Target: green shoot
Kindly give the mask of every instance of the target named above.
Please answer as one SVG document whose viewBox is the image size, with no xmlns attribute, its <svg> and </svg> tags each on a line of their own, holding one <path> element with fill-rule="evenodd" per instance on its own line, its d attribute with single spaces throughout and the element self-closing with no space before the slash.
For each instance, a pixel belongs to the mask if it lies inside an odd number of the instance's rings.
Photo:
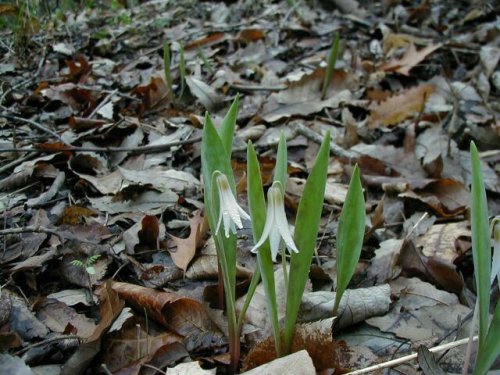
<svg viewBox="0 0 500 375">
<path fill-rule="evenodd" d="M 180 78 L 180 82 L 181 90 L 180 88 L 179 98 L 183 98 L 182 97 L 184 93 L 186 82 L 185 84 L 186 70 L 184 52 L 184 46 L 181 42 L 180 47 L 180 57 L 179 66 Z"/>
<path fill-rule="evenodd" d="M 330 143 L 330 133 L 328 132 L 325 136 L 314 165 L 306 182 L 301 200 L 300 200 L 297 214 L 294 238 L 296 245 L 300 252 L 291 254 L 290 273 L 294 277 L 289 279 L 287 294 L 286 312 L 284 332 L 284 346 L 285 354 L 290 353 L 298 313 L 309 272 L 311 262 L 315 247 L 323 205 L 324 195 L 326 185 L 327 169 L 329 159 Z"/>
<path fill-rule="evenodd" d="M 475 145 L 472 141 L 470 148 L 471 160 L 472 181 L 471 192 L 472 196 L 471 203 L 471 222 L 472 242 L 473 260 L 475 273 L 477 293 L 479 301 L 479 349 L 480 353 L 484 348 L 488 327 L 491 266 L 490 235 L 488 219 L 488 213 L 486 196 L 480 164 L 479 154 Z"/>
<path fill-rule="evenodd" d="M 347 195 L 342 210 L 339 221 L 337 236 L 336 264 L 337 274 L 337 288 L 334 306 L 334 316 L 338 315 L 338 309 L 342 296 L 346 289 L 353 275 L 360 256 L 364 236 L 365 222 L 365 204 L 360 177 L 359 167 L 356 165 L 353 170 Z"/>
<path fill-rule="evenodd" d="M 171 71 L 171 61 L 170 48 L 167 42 L 165 42 L 164 45 L 163 51 L 164 73 L 168 88 L 168 95 L 170 100 L 172 101 L 173 99 L 173 81 Z"/>
<path fill-rule="evenodd" d="M 330 84 L 332 79 L 335 66 L 339 50 L 340 40 L 338 31 L 334 36 L 328 59 L 328 61 L 321 92 L 321 99 L 324 100 Z"/>
</svg>

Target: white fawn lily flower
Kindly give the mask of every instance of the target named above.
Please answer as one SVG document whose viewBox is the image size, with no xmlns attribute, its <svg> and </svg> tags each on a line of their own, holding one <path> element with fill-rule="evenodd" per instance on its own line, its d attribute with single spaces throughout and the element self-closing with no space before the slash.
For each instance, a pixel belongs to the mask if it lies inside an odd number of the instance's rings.
<svg viewBox="0 0 500 375">
<path fill-rule="evenodd" d="M 268 191 L 267 196 L 268 197 L 266 219 L 265 225 L 260 239 L 251 250 L 255 254 L 269 237 L 272 260 L 275 262 L 277 254 L 280 248 L 281 243 L 281 239 L 283 239 L 288 250 L 289 250 L 299 253 L 291 234 L 285 212 L 283 192 L 281 182 L 275 181 Z"/>
<path fill-rule="evenodd" d="M 220 205 L 219 217 L 215 233 L 219 232 L 222 222 L 224 227 L 225 236 L 229 237 L 230 232 L 236 233 L 236 225 L 240 230 L 243 227 L 241 217 L 250 221 L 250 216 L 239 206 L 233 193 L 226 175 L 217 171 L 213 173 L 216 174 L 215 179 L 219 195 L 219 207 Z"/>
</svg>

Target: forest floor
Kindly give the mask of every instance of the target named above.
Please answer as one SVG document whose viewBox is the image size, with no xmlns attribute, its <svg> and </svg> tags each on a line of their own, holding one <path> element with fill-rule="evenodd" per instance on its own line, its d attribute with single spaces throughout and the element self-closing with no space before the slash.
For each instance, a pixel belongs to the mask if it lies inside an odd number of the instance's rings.
<svg viewBox="0 0 500 375">
<path fill-rule="evenodd" d="M 326 130 L 332 133 L 331 155 L 318 243 L 300 315 L 302 336 L 295 349 L 306 348 L 318 373 L 352 371 L 467 337 L 476 297 L 469 216 L 470 196 L 470 142 L 474 140 L 480 151 L 490 216 L 500 214 L 500 12 L 490 2 L 438 1 L 289 1 L 247 0 L 211 2 L 155 0 L 69 8 L 64 0 L 56 10 L 33 6 L 0 5 L 0 286 L 0 366 L 14 374 L 154 374 L 174 366 L 168 373 L 224 373 L 229 361 L 225 318 L 217 303 L 217 257 L 203 215 L 203 187 L 200 174 L 200 139 L 206 110 L 218 125 L 237 94 L 241 95 L 233 151 L 233 166 L 245 209 L 246 143 L 251 139 L 257 150 L 266 189 L 271 184 L 278 138 L 283 131 L 288 141 L 287 215 L 291 225 L 310 169 Z M 336 275 L 336 229 L 354 164 L 360 166 L 366 204 L 366 229 L 361 257 L 343 306 L 341 329 L 331 338 L 330 332 Z M 242 372 L 274 359 L 263 292 L 258 288 L 246 318 L 242 340 Z M 418 358 L 397 366 L 393 373 L 431 373 L 434 364 L 447 373 L 462 373 L 466 344 L 429 357 L 420 351 Z M 238 234 L 238 295 L 243 296 L 256 265 L 249 223 Z M 340 49 L 333 76 L 321 93 L 334 32 L 340 34 Z M 280 269 L 277 263 L 278 299 L 284 299 Z M 170 73 L 165 73 L 164 46 L 170 51 Z"/>
</svg>

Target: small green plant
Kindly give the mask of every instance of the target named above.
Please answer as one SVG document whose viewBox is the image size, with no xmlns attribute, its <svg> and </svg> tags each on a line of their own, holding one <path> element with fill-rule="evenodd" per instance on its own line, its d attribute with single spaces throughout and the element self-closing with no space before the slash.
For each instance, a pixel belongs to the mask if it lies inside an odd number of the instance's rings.
<svg viewBox="0 0 500 375">
<path fill-rule="evenodd" d="M 238 105 L 238 96 L 225 117 L 219 130 L 216 129 L 209 115 L 205 117 L 201 148 L 202 171 L 205 189 L 205 205 L 207 217 L 216 246 L 225 301 L 229 335 L 229 349 L 231 360 L 231 370 L 236 372 L 240 353 L 240 335 L 244 317 L 258 282 L 262 278 L 275 344 L 277 357 L 288 354 L 291 349 L 298 314 L 316 244 L 325 192 L 330 146 L 330 133 L 326 134 L 305 185 L 296 216 L 294 235 L 290 231 L 285 211 L 284 198 L 287 175 L 287 149 L 285 137 L 281 135 L 278 147 L 273 182 L 267 193 L 267 205 L 264 192 L 258 159 L 252 143 L 247 144 L 247 187 L 249 215 L 237 204 L 234 175 L 231 166 L 231 150 Z M 359 259 L 365 226 L 364 204 L 359 169 L 355 165 L 339 226 L 337 255 L 339 264 L 344 269 L 339 269 L 336 309 Z M 237 316 L 235 308 L 236 260 L 236 231 L 243 227 L 242 219 L 251 221 L 255 245 L 250 251 L 257 253 L 258 267 L 255 271 L 241 312 Z M 286 283 L 286 311 L 283 333 L 279 324 L 274 275 L 274 263 L 280 253 Z M 290 254 L 290 263 L 288 267 L 286 249 Z"/>
<path fill-rule="evenodd" d="M 168 95 L 170 100 L 172 101 L 173 99 L 173 82 L 171 70 L 171 57 L 169 44 L 165 41 L 163 49 L 163 54 L 164 72 L 167 85 L 168 89 Z"/>
<path fill-rule="evenodd" d="M 171 68 L 172 59 L 171 56 L 171 50 L 169 44 L 165 41 L 163 49 L 163 53 L 164 73 L 168 89 L 168 95 L 170 100 L 173 101 L 174 99 L 173 78 Z M 184 52 L 184 45 L 180 43 L 179 58 L 179 82 L 180 90 L 178 96 L 179 100 L 183 96 L 185 89 L 185 84 L 186 70 Z"/>
<path fill-rule="evenodd" d="M 332 42 L 331 48 L 329 53 L 327 66 L 322 86 L 321 99 L 324 100 L 333 76 L 333 74 L 339 50 L 340 39 L 338 31 L 334 36 Z"/>
<path fill-rule="evenodd" d="M 97 262 L 101 255 L 100 254 L 96 254 L 96 255 L 89 256 L 84 262 L 80 260 L 76 259 L 72 261 L 71 262 L 72 265 L 82 268 L 84 268 L 86 272 L 90 275 L 92 275 L 96 274 L 96 271 L 93 265 Z"/>
<path fill-rule="evenodd" d="M 486 373 L 500 354 L 500 302 L 496 305 L 491 323 L 489 323 L 490 297 L 490 289 L 494 280 L 499 274 L 500 229 L 499 225 L 500 219 L 496 218 L 492 221 L 491 230 L 488 221 L 488 210 L 486 194 L 481 168 L 479 154 L 473 141 L 470 147 L 472 177 L 471 192 L 471 226 L 473 259 L 475 274 L 477 297 L 476 307 L 478 311 L 479 321 L 479 340 L 474 375 L 482 375 Z M 493 232 L 495 253 L 492 268 L 491 252 L 491 232 Z"/>
</svg>

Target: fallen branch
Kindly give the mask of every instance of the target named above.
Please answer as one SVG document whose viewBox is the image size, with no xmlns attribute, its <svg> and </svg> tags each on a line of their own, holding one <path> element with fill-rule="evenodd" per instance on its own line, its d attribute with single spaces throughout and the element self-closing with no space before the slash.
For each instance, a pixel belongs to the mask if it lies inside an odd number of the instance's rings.
<svg viewBox="0 0 500 375">
<path fill-rule="evenodd" d="M 200 137 L 190 139 L 172 142 L 167 144 L 132 147 L 84 147 L 70 146 L 47 149 L 43 148 L 0 148 L 0 152 L 43 152 L 48 153 L 71 152 L 96 152 L 111 153 L 128 152 L 135 154 L 158 153 L 168 151 L 172 147 L 195 143 L 201 141 Z"/>
<path fill-rule="evenodd" d="M 412 354 L 405 356 L 392 360 L 368 367 L 350 372 L 345 375 L 356 375 L 370 373 L 377 370 L 388 368 L 401 364 L 408 362 L 417 358 L 418 354 L 413 352 Z M 430 352 L 440 352 L 454 348 L 463 345 L 467 344 L 469 342 L 469 338 L 465 338 L 460 340 L 459 340 L 437 346 L 429 349 Z M 472 340 L 477 342 L 478 336 L 474 336 Z"/>
<path fill-rule="evenodd" d="M 10 120 L 13 120 L 22 122 L 26 123 L 39 130 L 54 137 L 58 140 L 62 142 L 63 142 L 62 139 L 59 134 L 34 121 L 33 120 L 24 118 L 9 114 L 1 113 L 0 112 L 0 116 Z"/>
<path fill-rule="evenodd" d="M 40 226 L 36 225 L 38 226 L 31 226 L 16 228 L 12 228 L 0 230 L 0 236 L 4 236 L 12 234 L 33 233 L 43 233 L 57 236 L 61 242 L 62 244 L 64 241 L 62 235 L 57 231 L 55 230 Z"/>
<path fill-rule="evenodd" d="M 316 143 L 321 144 L 324 138 L 321 135 L 302 124 L 298 122 L 294 122 L 291 126 L 297 133 L 304 136 L 310 140 Z M 359 157 L 353 152 L 345 149 L 330 141 L 330 149 L 333 154 L 341 158 L 349 160 L 355 160 Z"/>
</svg>

